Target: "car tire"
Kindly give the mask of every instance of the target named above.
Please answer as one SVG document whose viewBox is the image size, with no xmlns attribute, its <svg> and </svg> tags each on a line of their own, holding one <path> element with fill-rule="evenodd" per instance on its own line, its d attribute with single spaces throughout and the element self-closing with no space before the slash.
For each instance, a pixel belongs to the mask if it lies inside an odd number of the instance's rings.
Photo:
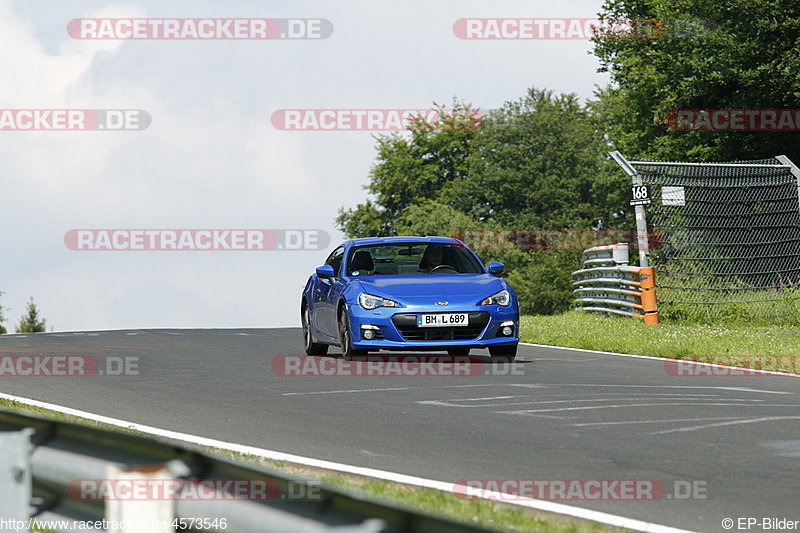
<svg viewBox="0 0 800 533">
<path fill-rule="evenodd" d="M 348 361 L 353 359 L 353 357 L 366 355 L 368 352 L 367 350 L 355 349 L 352 345 L 351 337 L 348 314 L 344 307 L 339 314 L 339 339 L 343 358 Z"/>
<path fill-rule="evenodd" d="M 447 352 L 450 356 L 468 356 L 470 352 L 470 348 L 449 348 L 448 347 Z"/>
<path fill-rule="evenodd" d="M 303 334 L 305 353 L 310 356 L 317 356 L 326 355 L 328 351 L 328 345 L 313 342 L 310 326 L 310 313 L 307 305 L 303 305 L 301 313 L 301 319 Z"/>
<path fill-rule="evenodd" d="M 514 344 L 493 346 L 489 347 L 489 352 L 494 362 L 509 363 L 514 361 L 516 356 L 518 344 Z"/>
</svg>

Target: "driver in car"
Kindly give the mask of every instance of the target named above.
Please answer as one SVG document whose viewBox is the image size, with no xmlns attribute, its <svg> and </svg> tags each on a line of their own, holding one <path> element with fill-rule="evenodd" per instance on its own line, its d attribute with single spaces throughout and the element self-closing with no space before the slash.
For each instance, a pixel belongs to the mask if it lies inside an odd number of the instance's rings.
<svg viewBox="0 0 800 533">
<path fill-rule="evenodd" d="M 419 270 L 429 273 L 437 267 L 443 265 L 443 247 L 431 245 L 427 247 L 420 263 Z"/>
</svg>

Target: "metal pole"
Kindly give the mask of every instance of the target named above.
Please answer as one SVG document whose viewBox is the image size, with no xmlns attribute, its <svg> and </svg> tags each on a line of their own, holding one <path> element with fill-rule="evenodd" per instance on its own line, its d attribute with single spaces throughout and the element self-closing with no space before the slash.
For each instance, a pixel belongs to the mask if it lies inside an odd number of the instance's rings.
<svg viewBox="0 0 800 533">
<path fill-rule="evenodd" d="M 775 159 L 788 166 L 790 171 L 796 179 L 797 184 L 798 196 L 798 208 L 800 211 L 800 169 L 785 155 L 778 155 Z M 800 267 L 799 263 L 796 267 Z"/>
<path fill-rule="evenodd" d="M 789 168 L 788 164 L 777 165 L 755 164 L 731 163 L 708 163 L 686 162 L 671 162 L 649 161 L 643 161 L 637 160 L 635 165 L 644 166 L 673 166 L 696 167 L 713 167 L 736 168 Z"/>
<path fill-rule="evenodd" d="M 797 181 L 798 189 L 798 199 L 800 203 L 800 169 L 785 155 L 779 155 L 774 158 L 779 161 L 788 167 L 790 171 L 795 177 Z"/>
<path fill-rule="evenodd" d="M 8 521 L 14 520 L 24 524 L 24 528 L 16 530 L 28 532 L 27 528 L 32 491 L 32 477 L 30 463 L 31 446 L 30 439 L 34 432 L 33 428 L 26 428 L 16 431 L 0 431 L 0 448 L 3 452 L 0 456 L 0 517 Z"/>
<path fill-rule="evenodd" d="M 639 253 L 639 267 L 649 267 L 649 262 L 648 257 L 649 251 L 649 247 L 645 209 L 641 204 L 635 207 L 635 213 L 637 232 L 637 238 Z M 642 185 L 643 183 L 641 176 L 625 157 L 618 151 L 608 153 L 632 179 L 633 186 Z"/>
</svg>

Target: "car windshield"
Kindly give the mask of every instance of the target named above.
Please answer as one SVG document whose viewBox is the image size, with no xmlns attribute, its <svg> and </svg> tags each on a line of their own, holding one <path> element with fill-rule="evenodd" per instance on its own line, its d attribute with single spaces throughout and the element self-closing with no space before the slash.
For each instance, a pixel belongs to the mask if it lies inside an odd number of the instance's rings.
<svg viewBox="0 0 800 533">
<path fill-rule="evenodd" d="M 470 251 L 463 245 L 455 243 L 393 243 L 357 246 L 350 251 L 347 263 L 347 274 L 351 276 L 386 275 L 470 274 L 484 273 L 482 265 Z"/>
</svg>

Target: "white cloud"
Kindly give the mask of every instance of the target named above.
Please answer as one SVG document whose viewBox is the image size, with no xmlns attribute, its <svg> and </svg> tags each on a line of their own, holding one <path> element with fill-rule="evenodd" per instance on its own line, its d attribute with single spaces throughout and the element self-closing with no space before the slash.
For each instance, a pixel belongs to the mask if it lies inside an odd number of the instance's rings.
<svg viewBox="0 0 800 533">
<path fill-rule="evenodd" d="M 363 201 L 363 187 L 374 158 L 374 141 L 368 132 L 277 132 L 268 119 L 279 108 L 408 108 L 448 102 L 455 95 L 486 109 L 520 96 L 532 84 L 590 97 L 593 85 L 603 81 L 584 41 L 473 42 L 456 39 L 451 29 L 454 19 L 475 16 L 593 17 L 601 1 L 573 2 L 563 7 L 537 0 L 457 3 L 344 1 L 340 2 L 139 2 L 131 4 L 95 2 L 80 8 L 54 1 L 16 4 L 0 1 L 0 98 L 5 108 L 81 108 L 146 109 L 154 119 L 148 130 L 125 132 L 1 132 L 2 188 L 0 286 L 7 317 L 16 323 L 29 296 L 34 296 L 49 324 L 59 329 L 154 326 L 270 326 L 298 324 L 295 307 L 305 279 L 327 252 L 126 252 L 71 252 L 61 242 L 65 231 L 75 228 L 320 228 L 339 238 L 332 224 L 338 208 Z M 192 17 L 203 16 L 258 17 L 325 17 L 334 22 L 334 35 L 326 41 L 275 41 L 261 42 L 79 41 L 68 38 L 65 28 L 70 18 L 91 17 Z"/>
</svg>

